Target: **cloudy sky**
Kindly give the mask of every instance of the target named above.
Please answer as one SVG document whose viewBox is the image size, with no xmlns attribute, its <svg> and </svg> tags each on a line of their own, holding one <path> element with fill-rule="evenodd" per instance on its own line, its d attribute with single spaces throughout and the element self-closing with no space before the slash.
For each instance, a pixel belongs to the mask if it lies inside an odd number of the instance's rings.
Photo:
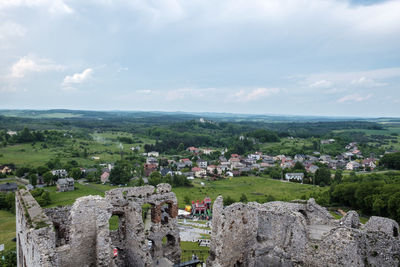
<svg viewBox="0 0 400 267">
<path fill-rule="evenodd" d="M 378 1 L 364 0 L 98 0 L 0 0 L 0 108 L 37 109 L 57 108 L 111 110 L 202 111 L 268 114 L 365 116 L 400 116 L 400 0 Z"/>
</svg>

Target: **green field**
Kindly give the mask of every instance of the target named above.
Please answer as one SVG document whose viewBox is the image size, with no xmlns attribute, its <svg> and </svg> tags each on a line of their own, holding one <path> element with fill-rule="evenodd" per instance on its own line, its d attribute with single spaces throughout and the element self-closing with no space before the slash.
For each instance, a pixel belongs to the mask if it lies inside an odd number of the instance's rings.
<svg viewBox="0 0 400 267">
<path fill-rule="evenodd" d="M 299 150 L 300 153 L 299 149 L 312 151 L 312 144 L 311 140 L 307 139 L 296 138 L 292 139 L 286 138 L 282 138 L 280 142 L 265 143 L 261 144 L 261 151 L 266 153 L 269 154 L 285 154 L 285 155 L 293 153 L 293 151 Z"/>
<path fill-rule="evenodd" d="M 99 184 L 95 184 L 91 183 L 86 185 L 78 184 L 80 183 L 75 183 L 75 190 L 67 192 L 57 192 L 56 186 L 47 187 L 44 189 L 50 192 L 50 196 L 52 203 L 45 207 L 52 207 L 70 205 L 74 203 L 76 199 L 83 196 L 92 195 L 99 195 L 104 197 L 104 192 L 117 187 L 113 186 Z"/>
<path fill-rule="evenodd" d="M 15 236 L 16 226 L 15 219 L 15 215 L 12 213 L 7 211 L 1 210 L 0 211 L 0 244 L 4 244 L 5 246 L 5 251 L 14 250 L 15 250 L 16 246 L 16 242 L 12 241 L 12 240 Z"/>
<path fill-rule="evenodd" d="M 263 177 L 234 177 L 236 178 L 213 181 L 208 181 L 196 179 L 194 182 L 194 187 L 188 188 L 173 188 L 173 192 L 175 192 L 177 196 L 179 204 L 179 208 L 184 208 L 184 205 L 190 203 L 184 203 L 185 196 L 188 196 L 192 201 L 197 199 L 201 200 L 208 195 L 214 201 L 217 196 L 221 195 L 225 197 L 230 196 L 237 202 L 242 194 L 242 193 L 246 194 L 248 201 L 264 200 L 266 195 L 271 196 L 278 200 L 288 201 L 301 198 L 308 195 L 313 192 L 319 192 L 325 189 L 309 185 L 286 182 Z M 202 181 L 206 185 L 204 186 L 200 185 Z"/>
<path fill-rule="evenodd" d="M 25 144 L 9 145 L 5 147 L 0 147 L 0 164 L 5 164 L 14 163 L 17 167 L 24 166 L 38 167 L 43 165 L 50 160 L 56 158 L 60 158 L 63 163 L 72 160 L 76 160 L 81 167 L 90 167 L 100 163 L 114 162 L 121 159 L 121 147 L 117 137 L 133 137 L 132 134 L 120 132 L 105 132 L 92 134 L 93 140 L 89 140 L 74 138 L 64 140 L 63 145 L 58 145 L 46 144 L 46 142 L 37 142 L 33 144 Z M 129 148 L 140 145 L 141 149 L 145 143 L 153 143 L 155 140 L 139 137 L 134 137 L 137 142 L 130 144 L 122 144 L 122 151 L 125 156 L 133 153 Z M 74 155 L 74 152 L 82 153 L 85 148 L 88 154 L 86 158 Z M 94 160 L 90 158 L 94 156 L 99 157 L 99 160 Z"/>
<path fill-rule="evenodd" d="M 186 261 L 190 260 L 193 254 L 197 255 L 200 259 L 205 261 L 208 258 L 209 254 L 209 248 L 207 247 L 198 246 L 198 243 L 196 242 L 181 241 L 180 244 L 182 252 L 181 257 L 181 261 Z"/>
</svg>

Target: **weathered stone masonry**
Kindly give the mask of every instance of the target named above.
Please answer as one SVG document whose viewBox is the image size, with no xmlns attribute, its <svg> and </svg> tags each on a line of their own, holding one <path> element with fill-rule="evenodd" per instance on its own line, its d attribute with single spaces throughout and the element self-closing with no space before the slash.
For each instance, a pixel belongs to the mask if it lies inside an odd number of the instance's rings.
<svg viewBox="0 0 400 267">
<path fill-rule="evenodd" d="M 64 266 L 68 267 L 85 266 L 152 266 L 155 261 L 163 256 L 173 262 L 180 259 L 179 234 L 177 220 L 177 200 L 169 184 L 159 184 L 156 189 L 152 186 L 128 188 L 119 188 L 106 192 L 105 198 L 98 196 L 89 196 L 80 198 L 71 206 L 47 209 L 43 211 L 28 191 L 21 190 L 16 194 L 17 240 L 18 266 Z M 142 216 L 142 204 L 150 204 L 152 221 L 145 225 Z M 109 219 L 116 214 L 119 218 L 119 229 L 115 231 L 109 231 Z M 113 257 L 113 248 L 118 248 L 118 257 Z M 168 242 L 161 242 L 165 236 Z"/>
<path fill-rule="evenodd" d="M 237 203 L 224 208 L 222 197 L 218 197 L 214 203 L 210 256 L 207 262 L 207 266 L 299 266 L 400 266 L 400 254 L 399 225 L 391 219 L 379 217 L 371 217 L 365 225 L 360 224 L 358 215 L 355 211 L 348 212 L 346 216 L 340 220 L 335 220 L 327 210 L 316 204 L 313 198 L 306 202 L 291 203 L 281 202 L 272 202 L 264 204 L 252 203 L 245 204 Z"/>
</svg>

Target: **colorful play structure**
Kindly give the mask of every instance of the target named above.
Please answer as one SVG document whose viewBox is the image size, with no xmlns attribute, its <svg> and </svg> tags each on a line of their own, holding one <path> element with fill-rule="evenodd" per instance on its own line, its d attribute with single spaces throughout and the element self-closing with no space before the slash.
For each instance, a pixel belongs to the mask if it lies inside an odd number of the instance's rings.
<svg viewBox="0 0 400 267">
<path fill-rule="evenodd" d="M 212 216 L 212 202 L 210 198 L 208 197 L 205 198 L 205 199 L 200 202 L 199 200 L 194 201 L 193 200 L 191 205 L 186 205 L 185 208 L 186 211 L 191 213 L 191 215 L 196 216 L 205 216 L 209 218 L 213 217 Z"/>
</svg>

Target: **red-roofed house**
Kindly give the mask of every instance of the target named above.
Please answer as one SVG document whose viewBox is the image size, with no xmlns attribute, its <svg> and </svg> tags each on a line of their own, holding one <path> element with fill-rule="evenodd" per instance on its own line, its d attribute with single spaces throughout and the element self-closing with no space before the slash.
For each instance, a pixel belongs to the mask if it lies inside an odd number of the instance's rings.
<svg viewBox="0 0 400 267">
<path fill-rule="evenodd" d="M 186 150 L 192 153 L 199 153 L 199 149 L 195 147 L 191 146 L 193 147 L 188 147 Z"/>
<path fill-rule="evenodd" d="M 199 177 L 198 178 L 206 176 L 206 170 L 204 169 L 202 169 L 198 167 L 194 167 L 190 170 L 192 170 L 192 172 L 194 172 L 195 177 Z"/>
<path fill-rule="evenodd" d="M 148 163 L 144 164 L 144 174 L 145 176 L 149 176 L 152 172 L 157 171 L 157 165 L 155 164 L 146 164 Z"/>
</svg>

